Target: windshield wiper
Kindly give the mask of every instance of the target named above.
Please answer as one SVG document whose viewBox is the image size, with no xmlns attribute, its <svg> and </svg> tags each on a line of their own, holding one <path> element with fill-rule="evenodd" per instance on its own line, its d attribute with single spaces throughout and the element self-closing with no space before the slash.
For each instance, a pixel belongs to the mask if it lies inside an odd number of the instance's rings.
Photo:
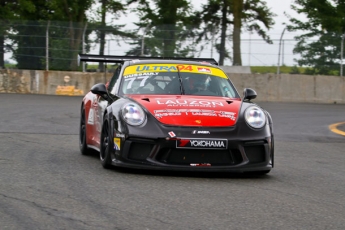
<svg viewBox="0 0 345 230">
<path fill-rule="evenodd" d="M 180 84 L 180 89 L 181 95 L 182 95 L 186 94 L 184 92 L 183 84 L 182 83 L 182 79 L 180 74 L 180 70 L 179 70 L 178 66 L 176 66 L 178 74 L 178 76 Z"/>
</svg>

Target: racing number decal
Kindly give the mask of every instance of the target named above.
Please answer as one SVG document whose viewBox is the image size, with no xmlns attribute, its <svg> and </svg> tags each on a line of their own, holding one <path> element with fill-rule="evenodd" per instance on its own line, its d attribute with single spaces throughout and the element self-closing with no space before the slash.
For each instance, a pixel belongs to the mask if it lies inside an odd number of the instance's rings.
<svg viewBox="0 0 345 230">
<path fill-rule="evenodd" d="M 126 78 L 125 77 L 125 81 L 129 81 L 128 86 L 127 84 L 127 89 L 130 89 L 131 88 L 134 81 L 134 80 L 138 79 L 142 79 L 140 83 L 139 87 L 143 87 L 144 86 L 146 81 L 149 77 L 150 76 L 139 76 L 141 77 Z"/>
<path fill-rule="evenodd" d="M 187 66 L 183 65 L 177 65 L 178 70 L 180 71 L 184 70 L 185 71 L 193 71 L 193 67 L 190 65 Z"/>
</svg>

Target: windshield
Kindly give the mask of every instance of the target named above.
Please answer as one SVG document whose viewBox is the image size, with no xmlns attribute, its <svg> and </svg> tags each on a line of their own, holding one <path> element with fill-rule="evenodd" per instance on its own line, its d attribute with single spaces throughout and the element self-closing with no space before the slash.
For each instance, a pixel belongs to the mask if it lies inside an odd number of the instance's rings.
<svg viewBox="0 0 345 230">
<path fill-rule="evenodd" d="M 121 89 L 123 94 L 142 94 L 165 95 L 193 95 L 216 96 L 239 98 L 238 94 L 225 74 L 222 70 L 210 66 L 186 65 L 158 64 L 147 64 L 145 65 L 140 65 L 130 66 L 125 69 L 123 78 L 122 79 Z"/>
</svg>

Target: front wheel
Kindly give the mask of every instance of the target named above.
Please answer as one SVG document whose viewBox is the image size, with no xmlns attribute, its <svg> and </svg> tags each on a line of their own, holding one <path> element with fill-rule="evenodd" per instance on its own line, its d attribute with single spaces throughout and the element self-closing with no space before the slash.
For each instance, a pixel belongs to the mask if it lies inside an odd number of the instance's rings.
<svg viewBox="0 0 345 230">
<path fill-rule="evenodd" d="M 110 131 L 109 123 L 107 119 L 105 117 L 104 122 L 102 127 L 101 136 L 100 157 L 101 163 L 103 167 L 104 168 L 108 169 L 111 168 L 111 160 L 112 162 L 111 155 L 111 151 L 113 143 L 111 138 Z"/>
</svg>

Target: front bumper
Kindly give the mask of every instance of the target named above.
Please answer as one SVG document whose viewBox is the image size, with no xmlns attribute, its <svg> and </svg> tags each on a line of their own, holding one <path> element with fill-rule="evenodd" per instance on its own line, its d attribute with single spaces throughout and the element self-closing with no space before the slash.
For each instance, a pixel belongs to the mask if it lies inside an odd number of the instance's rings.
<svg viewBox="0 0 345 230">
<path fill-rule="evenodd" d="M 172 138 L 164 138 L 152 139 L 133 137 L 129 137 L 123 140 L 121 150 L 114 150 L 112 159 L 112 164 L 116 166 L 129 168 L 162 170 L 183 171 L 198 171 L 221 172 L 239 172 L 262 171 L 272 170 L 273 166 L 273 145 L 270 136 L 264 138 L 252 140 L 235 140 L 227 139 L 227 147 L 224 149 L 184 149 L 176 148 L 176 139 Z"/>
</svg>

